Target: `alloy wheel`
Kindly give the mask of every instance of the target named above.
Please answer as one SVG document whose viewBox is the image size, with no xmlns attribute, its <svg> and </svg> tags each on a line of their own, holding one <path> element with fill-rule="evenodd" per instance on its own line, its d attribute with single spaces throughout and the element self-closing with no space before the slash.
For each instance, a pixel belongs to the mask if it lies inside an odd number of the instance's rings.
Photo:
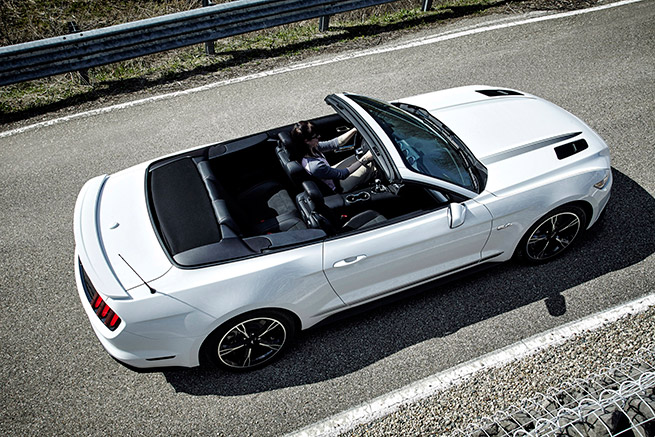
<svg viewBox="0 0 655 437">
<path fill-rule="evenodd" d="M 525 253 L 528 258 L 535 261 L 544 261 L 558 255 L 566 249 L 575 239 L 579 233 L 582 225 L 582 220 L 578 215 L 570 211 L 566 211 L 551 215 L 537 226 L 527 240 L 525 248 Z"/>
<path fill-rule="evenodd" d="M 284 346 L 287 340 L 287 330 L 281 321 L 268 317 L 259 317 L 240 322 L 227 331 L 218 344 L 218 358 L 222 364 L 230 368 L 244 370 L 258 366 L 272 359 Z"/>
</svg>

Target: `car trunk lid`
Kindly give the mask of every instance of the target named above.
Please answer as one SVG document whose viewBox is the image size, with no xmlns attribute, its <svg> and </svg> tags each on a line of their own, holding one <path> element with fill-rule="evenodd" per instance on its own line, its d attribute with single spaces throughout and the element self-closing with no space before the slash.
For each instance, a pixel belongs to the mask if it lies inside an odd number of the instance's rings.
<svg viewBox="0 0 655 437">
<path fill-rule="evenodd" d="M 145 185 L 145 164 L 115 174 L 109 177 L 105 183 L 98 208 L 98 229 L 107 258 L 121 284 L 127 290 L 161 277 L 171 268 L 171 263 L 164 252 L 155 232 L 148 212 Z"/>
</svg>

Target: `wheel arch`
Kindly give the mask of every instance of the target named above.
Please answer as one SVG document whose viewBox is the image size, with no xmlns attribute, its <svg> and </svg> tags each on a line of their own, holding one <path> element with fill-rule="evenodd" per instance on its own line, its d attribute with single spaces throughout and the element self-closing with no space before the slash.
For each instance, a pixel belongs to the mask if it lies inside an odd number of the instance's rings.
<svg viewBox="0 0 655 437">
<path fill-rule="evenodd" d="M 584 230 L 588 230 L 594 212 L 593 207 L 590 203 L 584 200 L 577 200 L 579 201 L 570 202 L 563 205 L 563 207 L 570 206 L 574 206 L 578 207 L 584 211 L 586 223 L 585 222 Z"/>
<path fill-rule="evenodd" d="M 585 226 L 585 230 L 590 222 L 589 221 L 592 216 L 593 212 L 593 208 L 591 204 L 584 200 L 574 200 L 576 201 L 571 201 L 560 204 L 552 208 L 547 212 L 543 214 L 536 218 L 525 229 L 529 229 L 542 219 L 545 216 L 549 214 L 558 209 L 573 206 L 582 209 L 585 214 L 585 219 L 586 221 Z"/>
</svg>

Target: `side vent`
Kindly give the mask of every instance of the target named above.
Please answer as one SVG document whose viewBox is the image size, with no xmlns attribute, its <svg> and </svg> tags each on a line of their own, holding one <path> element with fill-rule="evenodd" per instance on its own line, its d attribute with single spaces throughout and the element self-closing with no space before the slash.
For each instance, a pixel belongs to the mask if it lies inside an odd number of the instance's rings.
<svg viewBox="0 0 655 437">
<path fill-rule="evenodd" d="M 511 90 L 497 89 L 488 89 L 486 90 L 477 90 L 476 92 L 480 93 L 489 97 L 508 96 L 522 96 L 523 94 L 519 92 Z"/>
<path fill-rule="evenodd" d="M 588 144 L 585 139 L 581 139 L 561 146 L 559 146 L 554 149 L 559 160 L 562 160 L 588 148 Z"/>
</svg>

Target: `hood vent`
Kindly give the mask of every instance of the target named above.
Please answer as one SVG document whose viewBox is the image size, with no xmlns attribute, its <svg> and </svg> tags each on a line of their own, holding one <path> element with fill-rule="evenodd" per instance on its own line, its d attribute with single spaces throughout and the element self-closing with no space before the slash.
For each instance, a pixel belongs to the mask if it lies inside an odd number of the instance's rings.
<svg viewBox="0 0 655 437">
<path fill-rule="evenodd" d="M 554 149 L 559 160 L 562 160 L 588 148 L 588 144 L 585 139 L 582 139 L 560 146 L 559 146 Z"/>
<path fill-rule="evenodd" d="M 519 92 L 511 90 L 499 89 L 488 89 L 484 90 L 476 90 L 476 92 L 480 93 L 487 96 L 488 97 L 511 96 L 522 96 L 523 94 Z"/>
</svg>

